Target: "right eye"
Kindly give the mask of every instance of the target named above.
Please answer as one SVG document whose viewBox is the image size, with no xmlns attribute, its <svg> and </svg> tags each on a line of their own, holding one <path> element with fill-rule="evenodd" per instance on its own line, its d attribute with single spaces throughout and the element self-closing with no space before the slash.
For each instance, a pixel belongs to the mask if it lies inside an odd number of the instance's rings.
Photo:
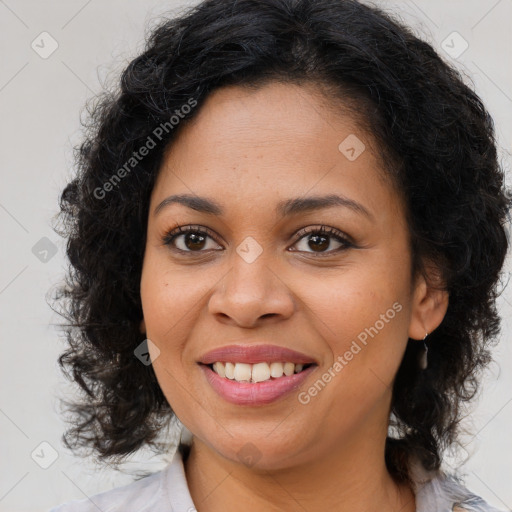
<svg viewBox="0 0 512 512">
<path fill-rule="evenodd" d="M 171 246 L 171 250 L 176 250 L 183 253 L 197 253 L 204 252 L 207 250 L 219 250 L 214 247 L 220 245 L 215 242 L 214 237 L 208 229 L 201 226 L 185 226 L 187 227 L 177 226 L 179 227 L 166 233 L 162 239 L 163 244 Z M 208 248 L 208 240 L 213 241 Z"/>
</svg>

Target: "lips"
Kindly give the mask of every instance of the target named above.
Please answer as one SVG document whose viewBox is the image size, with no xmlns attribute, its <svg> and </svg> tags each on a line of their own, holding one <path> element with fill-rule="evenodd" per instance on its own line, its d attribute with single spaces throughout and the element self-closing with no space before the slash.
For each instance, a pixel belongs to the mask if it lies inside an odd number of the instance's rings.
<svg viewBox="0 0 512 512">
<path fill-rule="evenodd" d="M 292 375 L 257 383 L 239 382 L 221 377 L 206 365 L 200 364 L 199 366 L 209 386 L 226 402 L 239 406 L 257 407 L 267 405 L 290 396 L 294 391 L 296 392 L 316 369 L 316 365 L 312 365 L 300 372 Z"/>
<path fill-rule="evenodd" d="M 221 361 L 254 364 L 262 362 L 291 362 L 297 364 L 319 364 L 314 358 L 303 353 L 286 348 L 281 346 L 265 344 L 254 345 L 240 344 L 236 344 L 215 349 L 208 352 L 201 357 L 198 362 L 207 365 Z"/>
</svg>

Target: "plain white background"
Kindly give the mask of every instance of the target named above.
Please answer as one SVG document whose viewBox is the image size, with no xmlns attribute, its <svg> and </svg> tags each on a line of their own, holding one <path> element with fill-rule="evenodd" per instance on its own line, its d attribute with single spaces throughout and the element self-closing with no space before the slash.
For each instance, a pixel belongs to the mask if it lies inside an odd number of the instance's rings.
<svg viewBox="0 0 512 512">
<path fill-rule="evenodd" d="M 60 440 L 65 426 L 58 414 L 57 396 L 70 392 L 56 362 L 65 345 L 54 325 L 62 320 L 49 309 L 45 298 L 50 288 L 61 280 L 65 271 L 64 242 L 51 230 L 51 218 L 58 211 L 57 196 L 73 172 L 72 147 L 80 141 L 79 117 L 86 100 L 102 89 L 101 79 L 114 76 L 143 48 L 145 29 L 170 9 L 178 11 L 188 3 L 179 1 L 63 0 L 0 0 L 0 39 L 2 62 L 0 70 L 1 167 L 0 210 L 1 259 L 0 272 L 0 337 L 1 347 L 0 428 L 1 436 L 0 511 L 39 511 L 74 498 L 81 498 L 129 482 L 131 476 L 93 467 L 89 461 L 75 458 L 66 451 Z M 377 3 L 398 14 L 470 78 L 495 119 L 503 163 L 510 177 L 512 130 L 512 0 L 399 0 Z M 463 441 L 470 458 L 463 469 L 468 487 L 502 510 L 512 509 L 512 436 L 512 383 L 511 312 L 512 294 L 510 285 L 498 301 L 503 320 L 502 339 L 495 353 L 496 363 L 485 375 L 483 394 L 467 424 L 469 433 Z M 140 456 L 141 467 L 157 470 L 165 464 L 162 459 Z M 511 268 L 509 255 L 506 270 L 509 277 Z M 53 45 L 59 47 L 48 57 Z"/>
</svg>

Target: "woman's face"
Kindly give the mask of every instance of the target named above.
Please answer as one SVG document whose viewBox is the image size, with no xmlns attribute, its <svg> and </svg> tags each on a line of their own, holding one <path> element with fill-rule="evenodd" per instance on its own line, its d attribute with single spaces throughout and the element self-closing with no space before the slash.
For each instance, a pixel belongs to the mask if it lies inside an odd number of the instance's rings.
<svg viewBox="0 0 512 512">
<path fill-rule="evenodd" d="M 203 444 L 231 460 L 251 460 L 263 469 L 284 467 L 343 450 L 364 438 L 369 445 L 385 438 L 393 380 L 409 338 L 421 339 L 441 322 L 446 304 L 430 293 L 422 278 L 411 281 L 411 257 L 403 207 L 397 193 L 382 177 L 382 166 L 371 138 L 346 114 L 328 108 L 322 96 L 312 87 L 270 83 L 255 91 L 229 86 L 211 94 L 192 123 L 186 125 L 168 151 L 152 193 L 141 287 L 144 322 L 156 376 L 165 396 L 178 417 Z M 279 362 L 299 363 L 301 358 L 276 352 L 247 353 L 246 348 L 272 345 L 304 354 L 303 364 L 316 363 L 302 372 L 259 382 L 240 382 L 218 374 L 201 362 L 209 351 L 236 345 L 242 347 L 230 354 L 212 356 L 215 361 L 237 363 L 234 372 L 237 379 L 267 379 L 269 373 L 301 370 Z M 183 231 L 166 244 L 165 237 L 180 225 Z M 176 195 L 187 195 L 187 200 L 161 202 Z M 247 364 L 267 361 L 275 364 L 251 366 Z"/>
</svg>

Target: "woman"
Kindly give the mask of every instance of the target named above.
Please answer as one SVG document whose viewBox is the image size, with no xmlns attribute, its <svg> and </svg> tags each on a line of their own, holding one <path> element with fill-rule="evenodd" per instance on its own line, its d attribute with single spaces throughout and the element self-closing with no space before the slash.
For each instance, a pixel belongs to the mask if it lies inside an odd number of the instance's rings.
<svg viewBox="0 0 512 512">
<path fill-rule="evenodd" d="M 145 445 L 161 451 L 158 436 L 171 419 L 178 419 L 192 435 L 180 444 L 167 468 L 126 486 L 57 507 L 53 511 L 120 510 L 199 511 L 399 511 L 496 510 L 440 469 L 444 451 L 456 442 L 462 407 L 476 393 L 478 372 L 490 361 L 489 345 L 499 334 L 500 320 L 496 310 L 497 285 L 508 246 L 504 224 L 511 204 L 497 160 L 492 121 L 480 100 L 430 46 L 381 11 L 350 0 L 209 0 L 154 29 L 145 49 L 123 72 L 119 94 L 104 97 L 94 110 L 89 132 L 78 153 L 79 174 L 62 193 L 61 206 L 72 269 L 61 295 L 67 306 L 69 347 L 59 361 L 85 393 L 82 402 L 70 405 L 75 423 L 64 439 L 74 449 L 89 447 L 102 459 L 118 462 Z"/>
</svg>

